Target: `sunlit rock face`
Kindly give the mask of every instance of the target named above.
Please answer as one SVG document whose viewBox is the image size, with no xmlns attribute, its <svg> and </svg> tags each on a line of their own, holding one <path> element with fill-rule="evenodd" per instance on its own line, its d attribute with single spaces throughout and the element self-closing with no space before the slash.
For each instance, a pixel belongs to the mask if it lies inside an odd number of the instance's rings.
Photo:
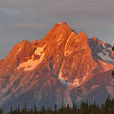
<svg viewBox="0 0 114 114">
<path fill-rule="evenodd" d="M 36 40 L 32 42 L 25 40 L 20 43 L 15 45 L 14 47 L 5 59 L 0 60 L 0 94 L 0 104 L 2 107 L 9 108 L 11 104 L 15 105 L 18 104 L 22 105 L 24 103 L 32 104 L 36 103 L 40 108 L 44 103 L 48 107 L 53 107 L 55 104 L 62 105 L 63 103 L 72 105 L 72 102 L 80 102 L 86 99 L 90 99 L 93 94 L 95 95 L 93 99 L 97 99 L 97 92 L 102 91 L 104 92 L 104 98 L 100 101 L 103 101 L 109 93 L 113 97 L 114 93 L 110 92 L 113 85 L 111 77 L 111 70 L 114 69 L 112 53 L 111 50 L 112 46 L 99 40 L 96 38 L 89 39 L 86 33 L 82 32 L 78 34 L 73 31 L 67 23 L 59 23 L 55 25 L 41 41 Z"/>
</svg>

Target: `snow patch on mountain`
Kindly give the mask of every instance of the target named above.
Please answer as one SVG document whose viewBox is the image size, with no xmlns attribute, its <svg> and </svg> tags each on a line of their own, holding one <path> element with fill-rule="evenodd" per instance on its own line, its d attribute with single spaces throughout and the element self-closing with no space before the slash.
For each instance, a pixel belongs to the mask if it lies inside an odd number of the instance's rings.
<svg viewBox="0 0 114 114">
<path fill-rule="evenodd" d="M 60 82 L 66 85 L 67 85 L 71 84 L 65 80 L 62 76 L 62 72 L 60 70 L 59 75 L 58 79 L 60 80 Z"/>
<path fill-rule="evenodd" d="M 20 64 L 17 68 L 19 70 L 22 68 L 24 68 L 24 71 L 31 71 L 35 69 L 43 60 L 45 55 L 45 53 L 42 53 L 42 54 L 39 59 L 35 60 L 34 61 L 34 56 L 31 58 L 33 59 L 31 59 L 26 62 Z"/>
<path fill-rule="evenodd" d="M 37 47 L 37 48 L 34 53 L 34 54 L 39 56 L 39 59 L 35 60 L 34 61 L 34 56 L 33 54 L 32 58 L 25 62 L 20 64 L 17 68 L 19 70 L 22 68 L 24 68 L 24 71 L 31 71 L 35 69 L 43 60 L 45 55 L 44 51 L 43 53 L 45 47 L 47 46 L 45 45 L 42 47 Z"/>
<path fill-rule="evenodd" d="M 111 57 L 109 56 L 108 52 L 104 54 L 101 52 L 102 53 L 98 53 L 98 56 L 105 61 L 113 61 Z"/>
<path fill-rule="evenodd" d="M 72 86 L 74 85 L 70 82 L 66 80 L 68 79 L 64 79 L 62 75 L 63 75 L 62 72 L 62 67 L 61 69 L 58 76 L 59 81 L 63 84 L 68 86 Z"/>
<path fill-rule="evenodd" d="M 46 46 L 45 44 L 43 47 L 38 47 L 35 51 L 35 55 L 41 55 L 43 51 Z"/>
<path fill-rule="evenodd" d="M 58 78 L 61 83 L 68 86 L 73 86 L 72 83 L 68 82 L 70 81 L 64 80 L 65 79 L 58 77 L 60 78 Z"/>
<path fill-rule="evenodd" d="M 59 78 L 58 76 L 59 81 L 65 85 L 78 87 L 80 84 L 78 79 L 75 79 L 73 83 L 68 81 L 66 80 L 68 79 L 64 79 L 62 76 L 62 72 L 59 73 Z"/>
</svg>

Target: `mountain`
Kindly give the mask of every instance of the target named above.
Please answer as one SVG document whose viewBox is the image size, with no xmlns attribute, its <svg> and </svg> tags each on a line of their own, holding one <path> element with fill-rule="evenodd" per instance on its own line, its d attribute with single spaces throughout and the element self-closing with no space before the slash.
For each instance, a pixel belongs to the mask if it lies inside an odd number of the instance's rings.
<svg viewBox="0 0 114 114">
<path fill-rule="evenodd" d="M 46 108 L 52 107 L 53 109 L 55 103 L 59 106 L 63 104 L 69 104 L 71 107 L 73 102 L 79 103 L 85 100 L 87 100 L 91 103 L 95 101 L 101 104 L 107 97 L 110 93 L 110 97 L 114 97 L 113 84 L 114 80 L 112 78 L 111 73 L 114 68 L 113 60 L 114 61 L 111 50 L 112 46 L 110 44 L 102 42 L 102 41 L 96 38 L 89 39 L 87 34 L 83 32 L 78 34 L 73 31 L 67 23 L 57 23 L 48 33 L 41 41 L 36 40 L 32 42 L 25 40 L 20 43 L 15 45 L 14 47 L 5 59 L 0 60 L 0 106 L 8 110 L 12 106 L 17 106 L 18 104 L 22 106 L 25 102 L 29 106 L 35 103 L 39 109 L 44 103 Z"/>
</svg>

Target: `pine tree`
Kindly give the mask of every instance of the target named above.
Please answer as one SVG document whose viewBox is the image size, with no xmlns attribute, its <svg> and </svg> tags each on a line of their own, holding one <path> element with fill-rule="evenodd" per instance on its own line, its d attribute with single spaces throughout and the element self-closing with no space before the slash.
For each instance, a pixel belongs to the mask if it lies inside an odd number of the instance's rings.
<svg viewBox="0 0 114 114">
<path fill-rule="evenodd" d="M 29 112 L 31 114 L 33 114 L 34 113 L 32 105 L 31 108 Z"/>
<path fill-rule="evenodd" d="M 114 45 L 112 48 L 112 51 L 114 51 Z"/>
<path fill-rule="evenodd" d="M 0 114 L 3 114 L 3 110 L 1 108 L 0 110 Z"/>
<path fill-rule="evenodd" d="M 37 114 L 37 108 L 35 103 L 34 106 L 34 114 Z"/>
<path fill-rule="evenodd" d="M 112 76 L 114 79 L 114 71 L 112 71 Z M 112 48 L 112 51 L 114 51 L 114 45 Z"/>
<path fill-rule="evenodd" d="M 41 111 L 42 111 L 42 114 L 44 114 L 45 110 L 45 108 L 43 104 Z"/>
<path fill-rule="evenodd" d="M 17 109 L 17 113 L 20 114 L 21 113 L 19 105 L 18 105 Z"/>
<path fill-rule="evenodd" d="M 13 114 L 13 110 L 11 106 L 10 110 L 10 114 Z"/>
<path fill-rule="evenodd" d="M 26 104 L 24 104 L 24 107 L 22 109 L 22 114 L 28 114 L 28 112 Z"/>
<path fill-rule="evenodd" d="M 88 104 L 84 102 L 82 102 L 80 107 L 81 111 L 81 113 L 86 114 L 88 114 Z"/>
<path fill-rule="evenodd" d="M 55 114 L 57 113 L 57 104 L 55 104 L 55 111 L 54 109 Z"/>
</svg>

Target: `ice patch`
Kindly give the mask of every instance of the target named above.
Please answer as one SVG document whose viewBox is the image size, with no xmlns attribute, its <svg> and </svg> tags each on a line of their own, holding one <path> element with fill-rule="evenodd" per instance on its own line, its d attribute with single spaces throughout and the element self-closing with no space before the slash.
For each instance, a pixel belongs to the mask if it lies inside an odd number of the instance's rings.
<svg viewBox="0 0 114 114">
<path fill-rule="evenodd" d="M 70 81 L 64 80 L 64 79 L 59 77 L 59 79 L 58 77 L 59 81 L 65 85 L 72 85 L 72 83 L 68 82 Z"/>
<path fill-rule="evenodd" d="M 31 59 L 26 62 L 20 64 L 17 69 L 20 70 L 22 68 L 24 68 L 24 71 L 31 71 L 35 69 L 43 60 L 45 55 L 45 53 L 43 53 L 41 57 L 40 55 L 40 58 L 38 60 L 34 60 L 34 56 L 31 58 L 33 59 Z"/>
<path fill-rule="evenodd" d="M 72 85 L 72 83 L 66 80 L 62 77 L 62 72 L 60 71 L 58 78 L 60 82 L 64 84 L 65 85 Z"/>
<path fill-rule="evenodd" d="M 102 53 L 98 53 L 98 56 L 105 61 L 113 61 L 112 58 L 109 57 L 108 53 L 104 53 L 107 55 L 105 55 Z"/>
<path fill-rule="evenodd" d="M 36 49 L 34 54 L 37 55 L 41 55 L 43 51 L 46 46 L 45 44 L 43 47 L 39 47 Z"/>
<path fill-rule="evenodd" d="M 34 69 L 43 61 L 45 54 L 43 51 L 46 46 L 45 44 L 43 47 L 37 47 L 37 48 L 34 53 L 35 55 L 39 55 L 40 56 L 39 59 L 35 60 L 34 61 L 34 56 L 33 54 L 32 59 L 29 59 L 29 60 L 25 62 L 20 64 L 17 69 L 20 70 L 18 69 L 24 68 L 24 71 L 32 71 Z"/>
<path fill-rule="evenodd" d="M 67 80 L 67 77 L 66 80 L 64 77 L 63 79 L 62 67 L 61 67 L 58 77 L 58 78 L 60 81 L 62 83 L 66 85 L 71 86 L 77 87 L 80 86 L 79 80 L 77 79 L 75 79 L 73 83 Z"/>
</svg>

